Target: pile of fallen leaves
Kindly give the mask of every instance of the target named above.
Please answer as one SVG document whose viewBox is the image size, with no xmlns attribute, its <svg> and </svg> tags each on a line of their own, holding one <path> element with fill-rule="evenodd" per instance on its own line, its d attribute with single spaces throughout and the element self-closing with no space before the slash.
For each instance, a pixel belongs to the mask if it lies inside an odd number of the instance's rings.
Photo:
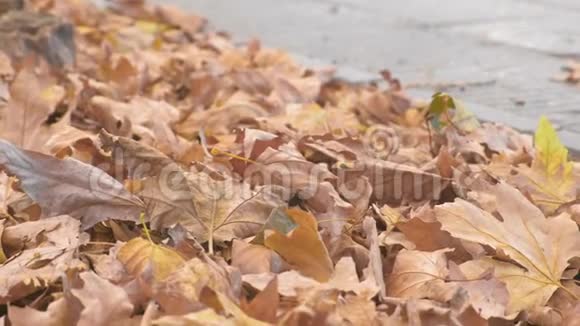
<svg viewBox="0 0 580 326">
<path fill-rule="evenodd" d="M 0 56 L 0 261 L 0 299 L 3 322 L 13 325 L 261 325 L 265 324 L 298 325 L 434 325 L 573 324 L 580 313 L 578 278 L 580 249 L 578 185 L 580 165 L 568 160 L 568 153 L 548 120 L 543 118 L 534 137 L 523 135 L 503 125 L 478 122 L 458 100 L 438 92 L 428 104 L 411 100 L 385 71 L 383 83 L 354 85 L 332 78 L 332 69 L 308 69 L 294 63 L 285 52 L 262 47 L 258 41 L 236 44 L 225 34 L 210 31 L 203 19 L 174 9 L 132 1 L 115 1 L 111 9 L 98 9 L 86 0 L 33 1 L 34 8 L 63 17 L 76 25 L 76 66 L 60 70 L 36 60 L 12 61 Z"/>
</svg>

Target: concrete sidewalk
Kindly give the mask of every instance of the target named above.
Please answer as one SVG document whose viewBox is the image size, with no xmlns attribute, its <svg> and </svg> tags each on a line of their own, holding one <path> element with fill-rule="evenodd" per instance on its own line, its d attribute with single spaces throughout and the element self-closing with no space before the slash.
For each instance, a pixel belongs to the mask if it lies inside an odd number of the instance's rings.
<svg viewBox="0 0 580 326">
<path fill-rule="evenodd" d="M 174 4 L 208 17 L 214 27 L 228 31 L 241 41 L 256 36 L 267 45 L 285 49 L 309 64 L 332 63 L 339 67 L 339 74 L 351 80 L 368 80 L 378 78 L 376 72 L 386 68 L 411 87 L 410 92 L 415 95 L 427 97 L 435 90 L 443 89 L 468 103 L 470 109 L 483 119 L 502 122 L 524 131 L 533 131 L 540 116 L 545 113 L 558 127 L 563 141 L 572 148 L 580 152 L 580 88 L 552 81 L 568 58 L 580 58 L 580 0 L 496 0 L 476 1 L 454 0 L 437 1 L 429 0 L 384 1 L 374 0 L 248 0 L 241 1 L 221 0 L 170 0 L 161 2 Z"/>
</svg>

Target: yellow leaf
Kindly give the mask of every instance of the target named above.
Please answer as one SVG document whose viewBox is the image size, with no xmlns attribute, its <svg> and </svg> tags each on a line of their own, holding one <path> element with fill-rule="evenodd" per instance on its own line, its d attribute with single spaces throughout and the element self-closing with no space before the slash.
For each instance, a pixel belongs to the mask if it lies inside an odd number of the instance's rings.
<svg viewBox="0 0 580 326">
<path fill-rule="evenodd" d="M 401 221 L 402 217 L 400 213 L 396 210 L 388 205 L 384 205 L 383 207 L 379 209 L 376 205 L 373 205 L 373 206 L 378 214 L 383 220 L 386 223 L 387 227 L 387 232 L 391 232 L 400 221 Z"/>
<path fill-rule="evenodd" d="M 315 103 L 311 103 L 290 111 L 287 118 L 292 126 L 304 131 L 312 132 L 320 130 L 327 132 L 331 131 L 332 129 L 328 124 L 328 111 L 324 109 Z"/>
<path fill-rule="evenodd" d="M 153 34 L 159 33 L 165 31 L 170 28 L 169 27 L 169 26 L 164 24 L 153 21 L 142 20 L 138 20 L 137 22 L 136 20 L 135 26 L 139 28 L 142 31 L 146 33 Z"/>
<path fill-rule="evenodd" d="M 572 163 L 568 161 L 568 150 L 561 142 L 555 130 L 549 120 L 544 116 L 542 116 L 535 134 L 534 138 L 536 153 L 535 159 L 543 168 L 548 175 L 554 176 L 560 173 L 564 176 L 568 176 L 571 175 L 573 167 Z"/>
<path fill-rule="evenodd" d="M 428 109 L 428 112 L 436 116 L 438 116 L 456 108 L 455 102 L 453 97 L 448 94 L 442 92 L 438 92 L 433 94 L 431 102 Z"/>
<path fill-rule="evenodd" d="M 122 262 L 128 272 L 134 276 L 139 277 L 148 267 L 152 268 L 154 277 L 156 281 L 161 281 L 167 278 L 173 272 L 185 263 L 185 259 L 176 251 L 169 247 L 155 244 L 142 238 L 134 238 L 121 247 L 117 255 L 117 259 Z"/>
<path fill-rule="evenodd" d="M 85 25 L 77 25 L 75 29 L 80 35 L 85 35 L 96 32 L 97 30 L 95 28 Z"/>
<path fill-rule="evenodd" d="M 545 305 L 555 290 L 559 288 L 566 291 L 560 280 L 569 260 L 580 255 L 580 233 L 576 225 L 568 215 L 562 215 L 549 219 L 535 206 L 528 201 L 518 190 L 504 183 L 500 183 L 492 188 L 497 197 L 497 210 L 503 220 L 501 221 L 489 213 L 462 199 L 458 199 L 453 203 L 449 203 L 435 207 L 436 217 L 442 225 L 442 229 L 451 233 L 454 237 L 487 245 L 506 254 L 520 266 L 508 263 L 507 266 L 495 264 L 497 268 L 495 275 L 506 284 L 511 296 L 507 311 L 508 315 Z"/>
<path fill-rule="evenodd" d="M 562 143 L 552 125 L 546 117 L 542 117 L 534 137 L 536 154 L 531 168 L 524 166 L 517 167 L 518 175 L 511 178 L 513 182 L 517 187 L 530 194 L 534 202 L 547 213 L 552 213 L 563 204 L 575 199 L 573 169 L 573 164 L 568 161 L 568 151 Z"/>
<path fill-rule="evenodd" d="M 6 263 L 7 258 L 4 252 L 1 241 L 0 244 L 0 264 L 3 264 L 5 261 Z M 2 237 L 4 230 L 4 224 L 5 220 L 0 220 L 0 239 L 2 239 Z"/>
<path fill-rule="evenodd" d="M 333 271 L 333 265 L 328 253 L 327 249 L 322 241 L 318 232 L 316 219 L 309 213 L 298 209 L 294 209 L 280 210 L 275 211 L 269 219 L 276 218 L 282 220 L 289 220 L 290 224 L 295 222 L 296 226 L 287 232 L 281 232 L 277 229 L 266 229 L 264 233 L 264 245 L 269 248 L 275 251 L 285 260 L 292 265 L 299 271 L 305 275 L 313 278 L 321 282 L 329 281 Z"/>
<path fill-rule="evenodd" d="M 457 127 L 461 130 L 467 132 L 472 132 L 479 128 L 480 128 L 480 124 L 474 114 L 466 108 L 462 101 L 456 100 L 455 101 L 456 108 L 452 120 L 453 125 Z"/>
</svg>

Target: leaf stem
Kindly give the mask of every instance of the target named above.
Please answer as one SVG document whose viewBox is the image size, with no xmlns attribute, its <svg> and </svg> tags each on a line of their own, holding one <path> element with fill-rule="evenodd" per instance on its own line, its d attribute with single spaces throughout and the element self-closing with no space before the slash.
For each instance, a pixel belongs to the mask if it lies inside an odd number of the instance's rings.
<svg viewBox="0 0 580 326">
<path fill-rule="evenodd" d="M 148 228 L 145 221 L 145 216 L 144 212 L 141 212 L 140 215 L 140 220 L 142 224 L 143 228 L 143 230 L 147 238 L 151 244 L 155 244 L 154 243 L 152 239 Z"/>
</svg>

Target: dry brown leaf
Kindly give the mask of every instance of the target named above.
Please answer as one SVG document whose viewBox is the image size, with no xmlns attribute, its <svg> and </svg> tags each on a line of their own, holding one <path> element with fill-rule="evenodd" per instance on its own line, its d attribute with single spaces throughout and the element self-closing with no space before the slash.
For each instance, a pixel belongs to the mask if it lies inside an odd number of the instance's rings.
<svg viewBox="0 0 580 326">
<path fill-rule="evenodd" d="M 185 263 L 185 259 L 177 252 L 171 248 L 163 245 L 157 245 L 148 240 L 141 238 L 134 238 L 121 247 L 117 254 L 117 258 L 122 262 L 129 273 L 134 276 L 138 277 L 150 270 L 155 281 L 162 281 L 181 266 Z"/>
<path fill-rule="evenodd" d="M 68 304 L 65 298 L 62 297 L 50 303 L 46 311 L 40 311 L 28 306 L 20 307 L 12 305 L 8 307 L 8 314 L 11 324 L 16 326 L 25 325 L 32 325 L 30 324 L 53 326 L 65 325 L 70 322 L 67 309 Z"/>
<path fill-rule="evenodd" d="M 426 296 L 426 287 L 431 286 L 434 282 L 438 286 L 445 287 L 445 280 L 448 276 L 447 261 L 445 253 L 451 251 L 448 249 L 443 249 L 432 252 L 425 252 L 409 250 L 404 249 L 398 253 L 391 275 L 389 276 L 387 294 L 391 296 L 405 298 L 422 298 Z"/>
<path fill-rule="evenodd" d="M 214 241 L 228 241 L 234 238 L 243 238 L 254 235 L 266 221 L 273 209 L 284 205 L 273 187 L 264 187 L 256 191 L 251 190 L 250 186 L 245 183 L 240 183 L 228 177 L 221 179 L 214 179 L 209 173 L 203 172 L 191 173 L 187 178 L 191 189 L 191 194 L 196 208 L 197 218 L 183 221 L 183 225 L 202 241 L 208 240 L 211 247 Z"/>
<path fill-rule="evenodd" d="M 101 278 L 93 272 L 87 271 L 78 275 L 83 282 L 83 287 L 79 289 L 71 289 L 72 295 L 78 299 L 84 307 L 80 314 L 80 318 L 76 325 L 88 326 L 91 325 L 127 325 L 133 312 L 133 305 L 129 302 L 129 298 L 126 292 L 121 288 Z"/>
<path fill-rule="evenodd" d="M 463 304 L 467 306 L 471 305 L 480 316 L 486 319 L 493 317 L 504 317 L 509 297 L 506 287 L 496 279 L 489 280 L 482 278 L 474 278 L 466 279 L 461 275 L 455 275 L 450 272 L 446 255 L 451 249 L 442 249 L 434 252 L 428 252 L 409 250 L 403 250 L 398 253 L 392 273 L 389 277 L 388 288 L 389 296 L 420 299 L 427 298 L 443 302 L 454 301 L 456 306 L 460 301 L 459 297 L 465 297 Z M 464 310 L 463 306 L 456 309 Z M 454 276 L 461 276 L 453 280 Z"/>
<path fill-rule="evenodd" d="M 48 244 L 42 247 L 25 250 L 7 261 L 0 267 L 0 302 L 6 303 L 13 302 L 26 296 L 34 292 L 39 289 L 46 288 L 60 279 L 61 275 L 59 268 L 84 270 L 86 265 L 74 257 L 75 251 L 80 244 L 75 235 L 70 235 L 67 244 L 55 245 Z"/>
<path fill-rule="evenodd" d="M 39 150 L 43 148 L 44 141 L 51 133 L 51 127 L 46 122 L 58 103 L 64 95 L 64 89 L 56 84 L 56 82 L 47 76 L 38 77 L 31 68 L 20 70 L 10 88 L 10 100 L 6 108 L 6 114 L 3 120 L 0 135 L 5 139 L 16 144 L 21 147 L 27 149 Z"/>
<path fill-rule="evenodd" d="M 283 271 L 283 263 L 279 255 L 272 250 L 261 245 L 257 245 L 245 242 L 246 241 L 234 239 L 232 245 L 232 257 L 231 266 L 238 268 L 242 274 L 256 274 L 270 272 L 277 273 Z"/>
<path fill-rule="evenodd" d="M 251 317 L 266 322 L 275 323 L 277 318 L 276 317 L 280 302 L 278 291 L 278 280 L 275 276 L 266 287 L 253 298 L 251 302 L 241 301 L 241 309 Z"/>
<path fill-rule="evenodd" d="M 260 155 L 256 158 L 255 162 L 243 171 L 244 178 L 254 184 L 284 186 L 288 195 L 297 197 L 305 201 L 307 207 L 313 212 L 317 219 L 326 221 L 320 225 L 336 235 L 340 234 L 346 219 L 355 215 L 354 207 L 342 198 L 333 185 L 337 178 L 326 167 L 309 162 L 297 151 L 293 144 L 287 144 L 275 149 L 269 147 Z"/>
<path fill-rule="evenodd" d="M 240 325 L 232 318 L 228 318 L 217 313 L 212 308 L 207 308 L 202 310 L 184 315 L 165 316 L 153 321 L 153 325 L 162 326 L 231 326 Z"/>
<path fill-rule="evenodd" d="M 187 216 L 196 216 L 196 209 L 192 199 L 191 189 L 188 183 L 186 174 L 177 163 L 156 149 L 127 138 L 114 136 L 102 130 L 99 135 L 103 149 L 111 153 L 111 157 L 115 166 L 120 166 L 127 170 L 127 176 L 129 180 L 137 180 L 141 185 L 141 189 L 135 190 L 136 194 L 141 196 L 147 208 L 146 216 L 151 222 L 154 229 L 160 226 L 168 226 L 173 224 Z"/>
<path fill-rule="evenodd" d="M 488 259 L 476 262 L 483 265 L 479 270 L 484 270 L 484 266 L 491 266 L 495 268 L 495 276 L 507 284 L 511 299 L 506 313 L 510 315 L 525 310 L 544 305 L 558 288 L 563 288 L 560 279 L 568 264 L 569 259 L 580 255 L 580 239 L 576 224 L 565 214 L 549 219 L 545 217 L 541 211 L 530 203 L 520 192 L 504 183 L 500 183 L 492 189 L 498 198 L 497 207 L 503 221 L 467 202 L 458 198 L 455 203 L 444 204 L 436 207 L 436 214 L 444 229 L 459 238 L 484 244 L 504 253 L 520 265 Z"/>
<path fill-rule="evenodd" d="M 101 170 L 97 168 L 71 158 L 58 159 L 39 153 L 20 149 L 8 142 L 0 140 L 0 164 L 11 174 L 18 177 L 24 190 L 34 201 L 40 205 L 44 216 L 53 216 L 67 214 L 81 219 L 83 228 L 86 229 L 101 221 L 111 218 L 122 220 L 137 221 L 139 213 L 144 207 L 142 202 L 124 189 L 123 185 Z"/>
<path fill-rule="evenodd" d="M 330 279 L 326 282 L 319 282 L 311 278 L 304 276 L 295 270 L 287 271 L 276 275 L 271 273 L 253 274 L 244 275 L 242 279 L 253 287 L 259 290 L 264 290 L 274 277 L 278 277 L 278 291 L 282 296 L 291 297 L 296 297 L 302 291 L 306 291 L 310 289 L 321 290 L 338 290 L 344 292 L 351 292 L 366 298 L 372 298 L 378 293 L 380 289 L 375 283 L 374 278 L 368 278 L 362 281 L 359 280 L 354 262 L 350 257 L 344 257 L 336 264 L 335 269 Z"/>
<path fill-rule="evenodd" d="M 369 160 L 365 161 L 346 162 L 338 166 L 339 174 L 346 180 L 356 179 L 366 175 L 373 189 L 372 200 L 378 204 L 393 204 L 395 205 L 426 202 L 430 200 L 437 200 L 440 196 L 441 192 L 447 187 L 448 181 L 444 179 L 440 176 L 409 165 L 402 164 L 381 160 Z"/>
<path fill-rule="evenodd" d="M 292 229 L 288 230 L 272 229 L 266 228 L 264 231 L 264 245 L 269 248 L 275 251 L 286 261 L 302 273 L 319 281 L 328 281 L 333 271 L 333 265 L 326 248 L 318 232 L 315 218 L 310 214 L 304 211 L 297 209 L 289 209 L 285 211 L 279 210 L 274 211 L 270 219 L 282 220 L 286 219 L 290 220 L 294 225 Z"/>
<path fill-rule="evenodd" d="M 373 218 L 366 216 L 363 222 L 363 227 L 368 242 L 369 250 L 369 264 L 367 273 L 367 277 L 373 280 L 376 285 L 379 289 L 381 296 L 384 297 L 386 296 L 386 289 L 383 270 L 383 263 L 379 245 L 378 235 L 377 230 L 376 223 Z"/>
</svg>

